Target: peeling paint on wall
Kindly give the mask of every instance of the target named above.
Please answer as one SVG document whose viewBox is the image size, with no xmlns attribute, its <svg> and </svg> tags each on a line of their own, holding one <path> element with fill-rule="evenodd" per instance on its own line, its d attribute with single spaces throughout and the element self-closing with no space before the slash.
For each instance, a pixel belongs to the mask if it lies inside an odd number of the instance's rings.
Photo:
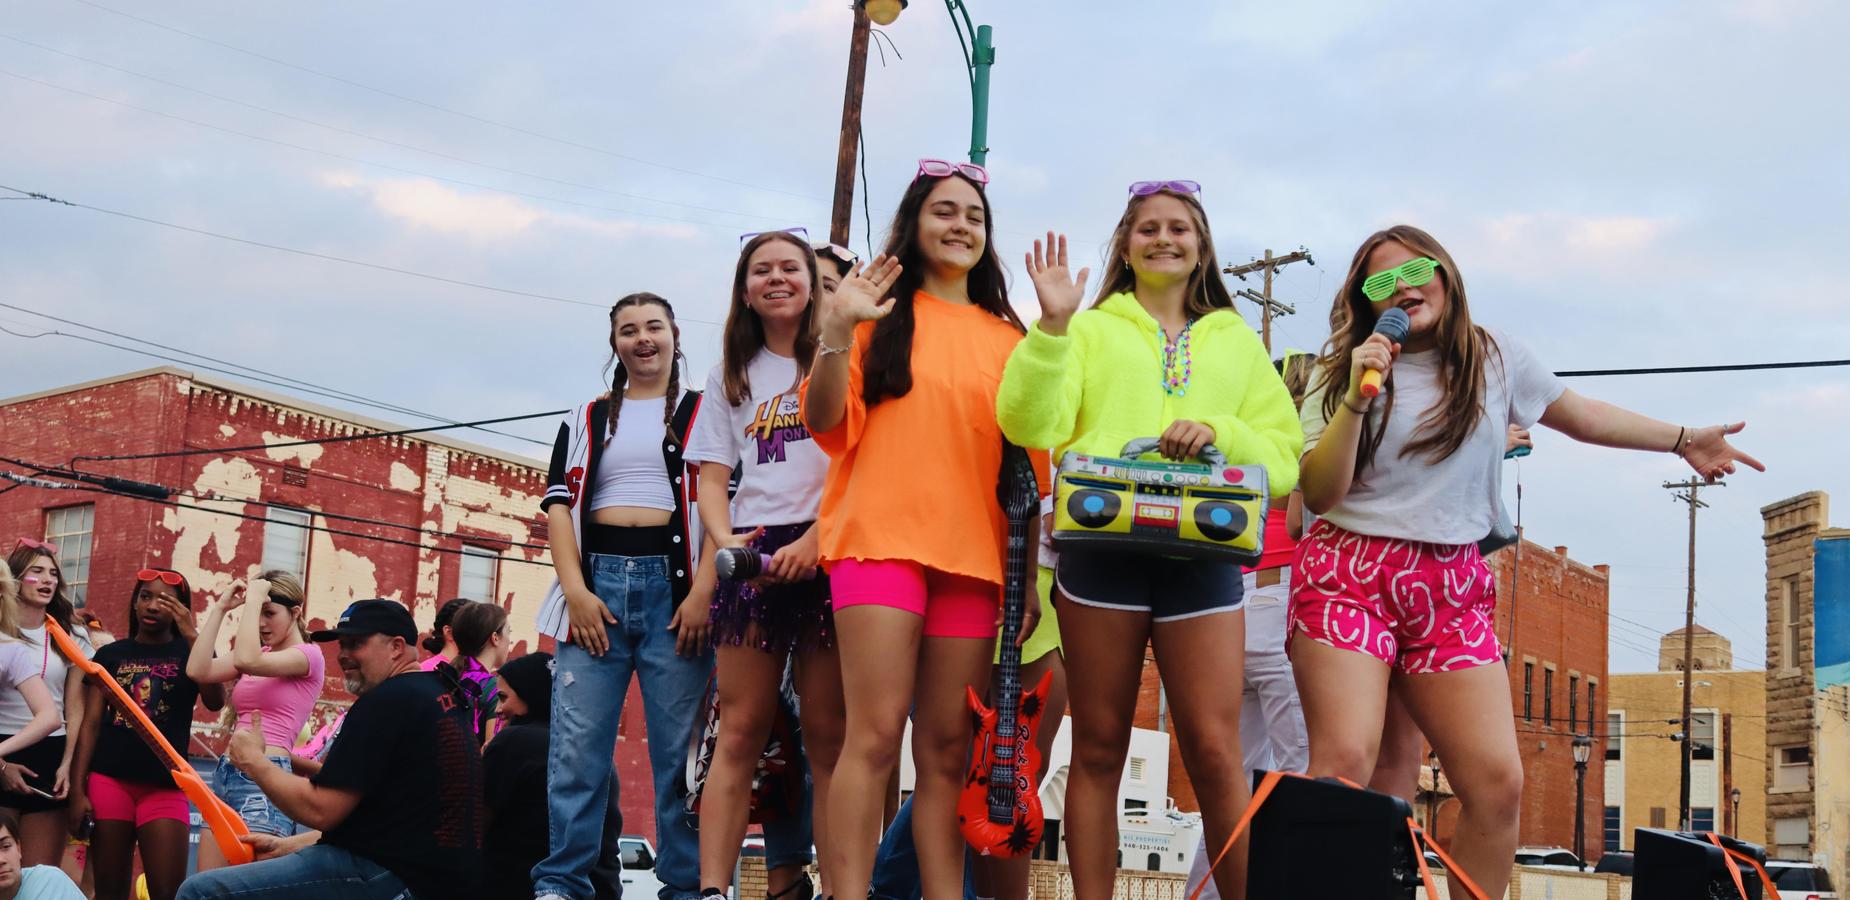
<svg viewBox="0 0 1850 900">
<path fill-rule="evenodd" d="M 246 520 L 198 509 L 168 507 L 163 510 L 160 527 L 174 534 L 174 547 L 169 567 L 186 576 L 194 590 L 214 593 L 226 589 L 234 579 L 251 573 L 233 573 L 229 561 L 236 560 L 241 526 Z M 206 463 L 191 489 L 201 496 L 213 492 L 231 496 L 252 497 L 260 496 L 262 479 L 255 467 L 244 459 L 222 458 Z M 196 506 L 246 513 L 250 511 L 244 502 L 200 500 Z"/>
<path fill-rule="evenodd" d="M 306 605 L 308 618 L 332 622 L 354 601 L 379 597 L 404 601 L 399 591 L 383 594 L 379 591 L 377 565 L 363 556 L 335 547 L 333 535 L 317 530 L 311 537 Z M 313 520 L 316 526 L 327 527 L 327 521 L 318 516 Z"/>
<path fill-rule="evenodd" d="M 281 462 L 296 460 L 301 467 L 310 468 L 325 452 L 324 447 L 317 444 L 278 448 L 270 448 L 265 451 L 269 458 Z M 290 443 L 304 438 L 280 435 L 265 431 L 262 436 L 265 444 Z"/>
<path fill-rule="evenodd" d="M 390 485 L 395 489 L 408 492 L 415 492 L 420 488 L 421 480 L 415 471 L 401 462 L 395 461 L 391 464 L 390 475 Z"/>
</svg>

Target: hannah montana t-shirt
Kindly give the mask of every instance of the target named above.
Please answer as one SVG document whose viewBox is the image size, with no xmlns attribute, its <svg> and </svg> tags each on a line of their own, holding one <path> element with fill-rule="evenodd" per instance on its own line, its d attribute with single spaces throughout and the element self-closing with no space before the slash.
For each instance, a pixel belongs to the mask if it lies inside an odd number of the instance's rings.
<svg viewBox="0 0 1850 900">
<path fill-rule="evenodd" d="M 734 528 L 799 524 L 816 520 L 829 457 L 814 442 L 802 418 L 796 361 L 762 349 L 747 366 L 750 396 L 745 403 L 733 407 L 726 399 L 723 362 L 711 371 L 703 395 L 703 408 L 696 421 L 685 457 L 690 462 L 713 462 L 733 467 L 739 481 L 730 507 Z"/>
</svg>

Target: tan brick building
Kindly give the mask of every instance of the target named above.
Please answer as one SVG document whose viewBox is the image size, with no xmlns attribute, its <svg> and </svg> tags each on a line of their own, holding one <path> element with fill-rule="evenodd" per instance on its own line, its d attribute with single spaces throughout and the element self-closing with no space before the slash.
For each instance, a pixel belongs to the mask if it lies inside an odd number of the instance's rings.
<svg viewBox="0 0 1850 900">
<path fill-rule="evenodd" d="M 1730 641 L 1698 624 L 1693 641 L 1691 806 L 1694 829 L 1715 830 L 1759 842 L 1766 829 L 1765 758 L 1766 672 L 1734 670 Z M 1602 841 L 1605 850 L 1633 849 L 1632 833 L 1639 827 L 1678 828 L 1681 744 L 1674 737 L 1681 729 L 1683 628 L 1661 637 L 1658 672 L 1610 675 L 1610 707 L 1606 715 L 1608 738 L 1604 768 L 1605 790 Z M 1732 801 L 1734 790 L 1741 791 L 1738 809 Z"/>
<path fill-rule="evenodd" d="M 1762 507 L 1767 560 L 1766 579 L 1768 673 L 1766 678 L 1768 827 L 1765 837 L 1769 856 L 1810 860 L 1826 867 L 1838 883 L 1850 876 L 1850 715 L 1850 689 L 1840 685 L 1820 692 L 1814 685 L 1814 557 L 1816 541 L 1850 539 L 1850 531 L 1829 528 L 1829 497 L 1823 492 L 1809 492 Z"/>
</svg>

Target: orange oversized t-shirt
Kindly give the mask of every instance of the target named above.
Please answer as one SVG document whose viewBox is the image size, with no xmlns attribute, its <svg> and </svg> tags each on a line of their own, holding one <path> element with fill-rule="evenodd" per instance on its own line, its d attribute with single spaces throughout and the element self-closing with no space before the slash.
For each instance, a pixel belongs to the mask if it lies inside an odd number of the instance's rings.
<svg viewBox="0 0 1850 900">
<path fill-rule="evenodd" d="M 820 556 L 825 565 L 842 559 L 911 561 L 941 571 L 1001 584 L 1006 521 L 996 497 L 1003 437 L 996 419 L 996 397 L 1006 360 L 1022 336 L 1011 324 L 973 305 L 950 303 L 919 291 L 914 297 L 915 326 L 911 354 L 912 388 L 904 398 L 884 398 L 870 409 L 863 400 L 863 354 L 872 337 L 873 323 L 863 323 L 855 332 L 844 417 L 835 428 L 824 433 L 811 428 L 815 442 L 831 457 L 819 513 Z M 1037 452 L 1037 476 L 1046 484 L 1046 454 Z"/>
</svg>

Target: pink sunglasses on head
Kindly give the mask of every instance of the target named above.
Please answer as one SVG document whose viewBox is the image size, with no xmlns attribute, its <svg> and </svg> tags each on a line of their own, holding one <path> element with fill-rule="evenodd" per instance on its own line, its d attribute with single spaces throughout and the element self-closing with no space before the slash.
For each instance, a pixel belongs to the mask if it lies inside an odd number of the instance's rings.
<svg viewBox="0 0 1850 900">
<path fill-rule="evenodd" d="M 24 537 L 18 537 L 15 549 L 26 548 L 42 551 L 55 557 L 59 552 L 58 547 L 50 542 L 36 540 Z"/>
<path fill-rule="evenodd" d="M 919 160 L 915 178 L 922 176 L 944 177 L 959 173 L 979 185 L 986 185 L 989 181 L 989 175 L 984 167 L 971 163 L 956 163 L 944 160 L 924 158 Z"/>
</svg>

